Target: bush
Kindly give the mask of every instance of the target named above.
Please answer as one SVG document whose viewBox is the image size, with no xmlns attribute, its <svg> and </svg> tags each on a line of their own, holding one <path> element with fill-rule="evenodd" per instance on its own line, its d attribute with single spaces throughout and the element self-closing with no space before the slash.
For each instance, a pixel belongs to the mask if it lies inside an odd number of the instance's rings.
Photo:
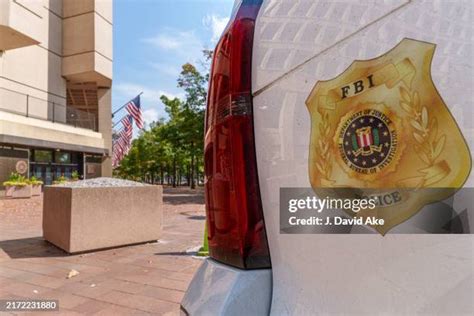
<svg viewBox="0 0 474 316">
<path fill-rule="evenodd" d="M 29 184 L 25 182 L 24 182 L 4 181 L 6 182 L 3 182 L 3 186 L 16 186 L 21 187 L 26 186 Z"/>
<path fill-rule="evenodd" d="M 19 174 L 15 172 L 12 172 L 9 177 L 7 181 L 15 182 L 19 182 L 22 178 L 23 179 L 25 178 Z"/>
<path fill-rule="evenodd" d="M 63 184 L 69 181 L 68 180 L 65 176 L 61 176 L 59 177 L 54 181 L 53 180 L 53 185 L 58 184 Z"/>
<path fill-rule="evenodd" d="M 15 172 L 12 172 L 9 177 L 7 181 L 3 182 L 3 186 L 25 186 L 29 184 L 29 180 L 25 177 Z"/>
<path fill-rule="evenodd" d="M 39 180 L 34 176 L 32 176 L 31 178 L 30 176 L 29 182 L 28 180 L 29 184 L 34 185 L 42 185 L 43 183 L 43 181 Z"/>
<path fill-rule="evenodd" d="M 79 174 L 77 170 L 74 170 L 71 175 L 72 180 L 76 181 L 79 180 Z"/>
</svg>

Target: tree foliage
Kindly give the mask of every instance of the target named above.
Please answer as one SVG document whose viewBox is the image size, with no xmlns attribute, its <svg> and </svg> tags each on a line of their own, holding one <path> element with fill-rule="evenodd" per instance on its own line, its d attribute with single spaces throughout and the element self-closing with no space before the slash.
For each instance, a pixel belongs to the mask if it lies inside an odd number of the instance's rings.
<svg viewBox="0 0 474 316">
<path fill-rule="evenodd" d="M 184 99 L 175 98 L 171 99 L 163 94 L 160 98 L 165 107 L 167 118 L 161 118 L 144 129 L 137 138 L 133 140 L 130 152 L 121 162 L 120 167 L 115 170 L 115 174 L 120 177 L 130 179 L 152 183 L 170 184 L 176 186 L 185 184 L 193 188 L 196 184 L 201 182 L 203 173 L 203 144 L 204 116 L 207 92 L 208 74 L 203 75 L 194 65 L 187 63 L 183 65 L 177 82 L 179 87 L 184 90 Z M 208 62 L 211 54 L 205 52 L 205 56 Z"/>
</svg>

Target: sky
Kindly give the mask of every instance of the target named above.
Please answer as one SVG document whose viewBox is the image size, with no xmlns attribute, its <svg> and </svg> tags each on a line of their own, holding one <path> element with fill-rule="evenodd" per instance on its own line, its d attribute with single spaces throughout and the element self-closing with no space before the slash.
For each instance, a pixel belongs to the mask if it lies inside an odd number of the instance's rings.
<svg viewBox="0 0 474 316">
<path fill-rule="evenodd" d="M 227 23 L 232 10 L 234 0 L 114 0 L 113 41 L 114 50 L 113 65 L 112 107 L 114 111 L 141 92 L 141 104 L 145 123 L 149 123 L 161 117 L 165 116 L 164 107 L 159 98 L 163 94 L 169 97 L 183 97 L 183 91 L 177 87 L 177 79 L 179 75 L 181 65 L 190 62 L 197 65 L 202 56 L 202 49 L 213 49 L 219 37 Z M 115 117 L 114 121 L 118 121 L 126 113 L 123 109 Z"/>
</svg>

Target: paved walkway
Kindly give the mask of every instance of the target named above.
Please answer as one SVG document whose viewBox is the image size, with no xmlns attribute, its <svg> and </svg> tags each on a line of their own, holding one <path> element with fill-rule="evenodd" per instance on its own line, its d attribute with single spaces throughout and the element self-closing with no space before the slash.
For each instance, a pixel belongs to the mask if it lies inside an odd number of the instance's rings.
<svg viewBox="0 0 474 316">
<path fill-rule="evenodd" d="M 57 314 L 49 312 L 44 315 L 62 314 L 67 315 L 141 315 L 154 314 L 179 315 L 179 304 L 194 273 L 202 261 L 191 256 L 186 250 L 198 247 L 201 243 L 205 217 L 202 192 L 198 193 L 183 189 L 164 189 L 164 236 L 159 242 L 77 255 L 69 255 L 44 241 L 42 237 L 41 222 L 42 198 L 34 198 L 26 200 L 7 200 L 0 197 L 0 299 L 59 299 L 60 310 Z M 73 269 L 79 272 L 77 276 L 67 279 L 68 273 Z M 43 313 L 33 312 L 32 315 L 38 315 Z"/>
</svg>

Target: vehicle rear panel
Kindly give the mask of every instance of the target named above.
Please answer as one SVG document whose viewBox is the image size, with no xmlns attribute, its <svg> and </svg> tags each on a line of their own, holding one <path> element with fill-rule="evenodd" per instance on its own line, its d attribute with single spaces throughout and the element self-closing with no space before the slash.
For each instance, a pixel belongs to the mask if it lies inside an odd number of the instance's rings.
<svg viewBox="0 0 474 316">
<path fill-rule="evenodd" d="M 472 2 L 391 1 L 381 2 L 343 1 L 265 1 L 257 19 L 253 56 L 253 103 L 257 160 L 261 196 L 272 265 L 273 283 L 272 313 L 301 315 L 313 313 L 350 314 L 372 313 L 411 314 L 415 313 L 438 314 L 469 314 L 474 308 L 473 302 L 474 242 L 472 235 L 404 234 L 378 234 L 336 235 L 312 234 L 296 235 L 280 234 L 280 187 L 311 187 L 308 172 L 311 121 L 305 102 L 317 81 L 332 79 L 345 71 L 354 61 L 375 58 L 389 51 L 405 38 L 409 38 L 437 44 L 431 68 L 433 82 L 460 128 L 472 153 L 474 146 L 474 123 L 472 54 Z M 474 187 L 474 177 L 470 175 L 464 187 Z M 474 218 L 469 218 L 472 232 Z"/>
</svg>

